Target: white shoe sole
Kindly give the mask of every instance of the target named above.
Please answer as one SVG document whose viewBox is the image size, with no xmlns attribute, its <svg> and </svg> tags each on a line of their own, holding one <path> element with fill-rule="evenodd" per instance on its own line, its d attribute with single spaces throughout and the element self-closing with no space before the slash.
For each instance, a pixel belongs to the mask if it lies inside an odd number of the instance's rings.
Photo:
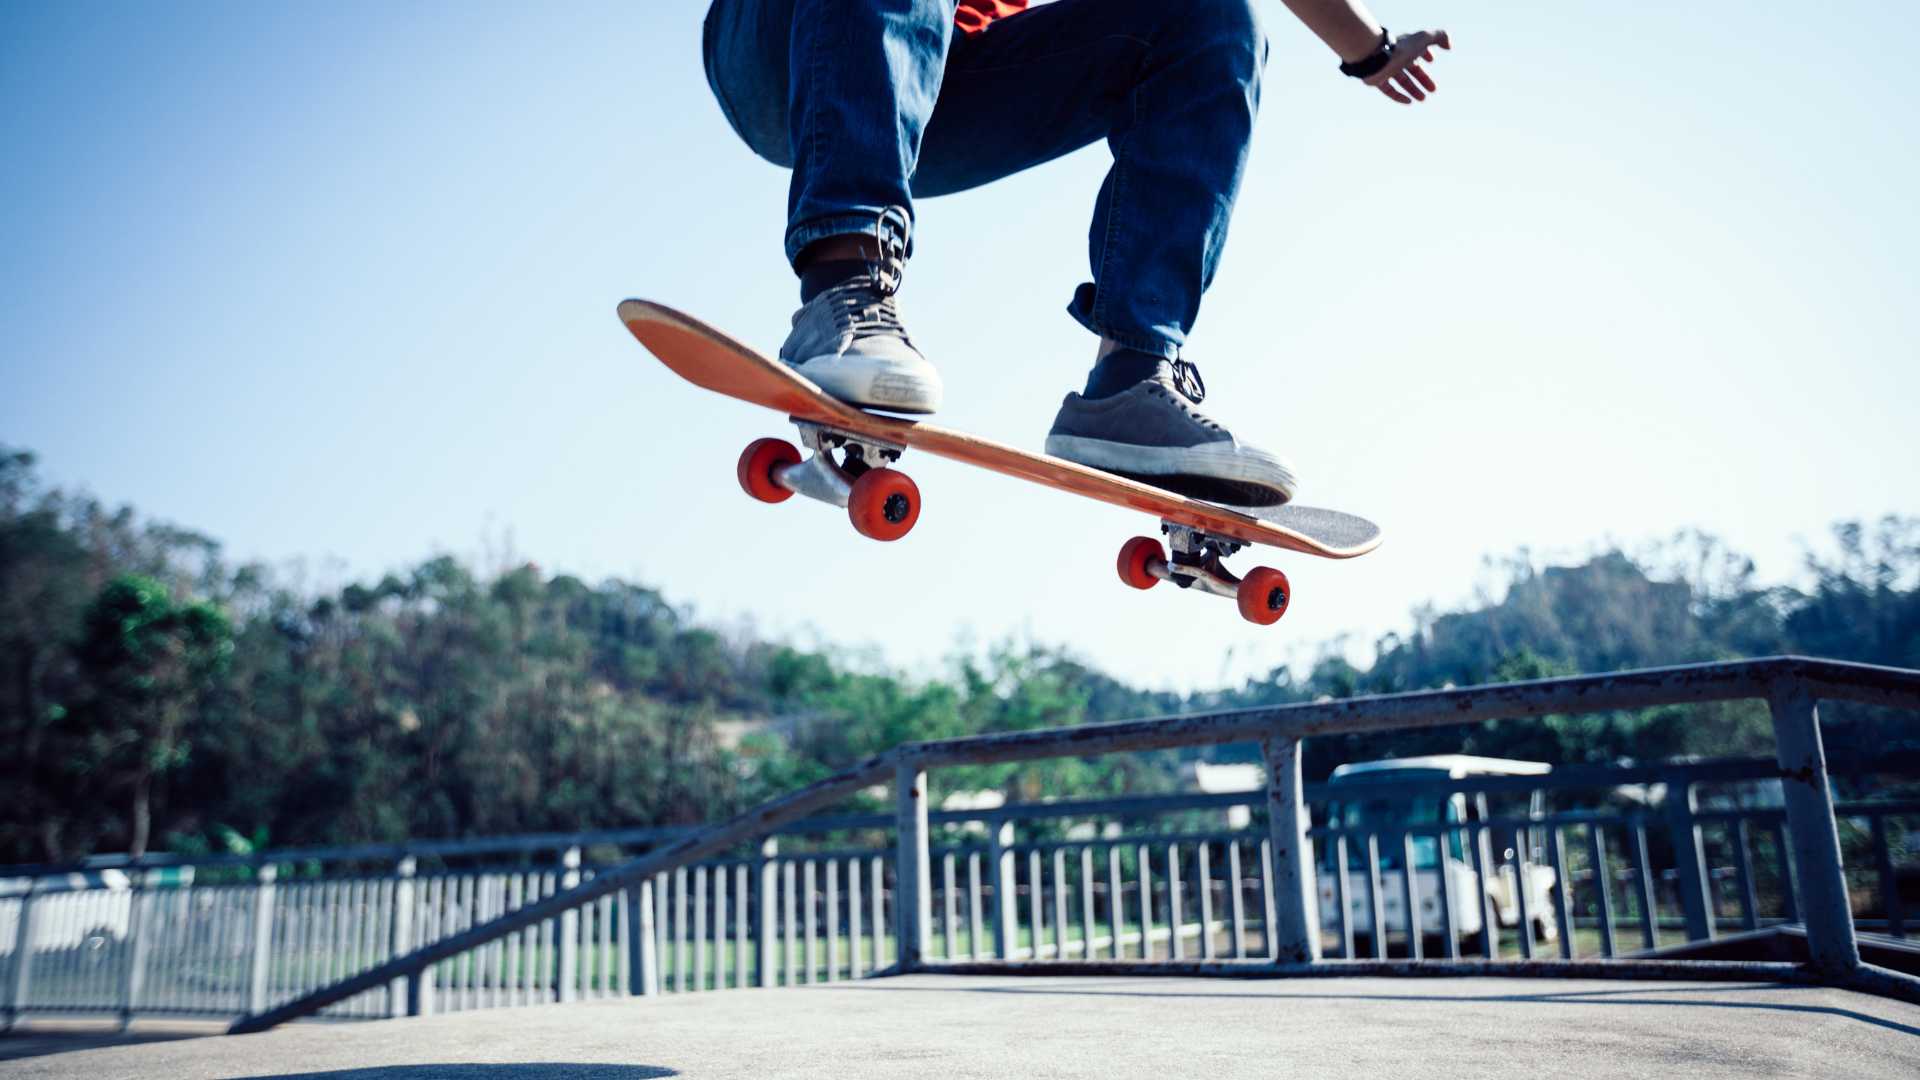
<svg viewBox="0 0 1920 1080">
<path fill-rule="evenodd" d="M 1267 505 L 1291 501 L 1299 485 L 1289 462 L 1269 452 L 1225 442 L 1187 447 L 1155 447 L 1058 434 L 1048 436 L 1044 447 L 1047 454 L 1090 467 L 1149 482 L 1169 481 L 1161 486 L 1213 502 L 1238 502 L 1249 507 Z"/>
<path fill-rule="evenodd" d="M 858 407 L 912 414 L 927 414 L 937 411 L 942 399 L 943 387 L 937 370 L 927 361 L 911 362 L 889 357 L 877 357 L 851 353 L 816 358 L 790 366 L 833 398 Z"/>
</svg>

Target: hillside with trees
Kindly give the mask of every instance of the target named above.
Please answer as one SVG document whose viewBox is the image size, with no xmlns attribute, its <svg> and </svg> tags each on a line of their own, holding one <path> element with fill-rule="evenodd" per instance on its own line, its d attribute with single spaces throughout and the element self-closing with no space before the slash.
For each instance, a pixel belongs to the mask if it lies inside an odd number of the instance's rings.
<svg viewBox="0 0 1920 1080">
<path fill-rule="evenodd" d="M 531 563 L 485 574 L 448 555 L 341 589 L 312 591 L 265 565 L 229 563 L 216 540 L 43 484 L 28 453 L 0 448 L 0 836 L 0 862 L 63 860 L 103 851 L 339 843 L 707 821 L 906 740 L 1121 719 L 1198 708 L 1250 705 L 1786 652 L 1920 668 L 1920 517 L 1836 525 L 1832 555 L 1810 556 L 1802 585 L 1758 582 L 1750 561 L 1708 537 L 1687 534 L 1651 553 L 1604 552 L 1569 566 L 1539 566 L 1522 554 L 1499 564 L 1500 588 L 1457 611 L 1416 610 L 1410 632 L 1381 639 L 1364 669 L 1331 654 L 1305 672 L 1282 667 L 1238 687 L 1182 696 L 1137 690 L 1056 648 L 1004 646 L 954 660 L 939 678 L 913 679 L 838 655 L 715 629 L 644 584 L 547 574 Z M 1525 725 L 1310 741 L 1309 770 L 1320 775 L 1341 760 L 1444 749 L 1572 762 L 1757 752 L 1770 746 L 1763 711 L 1729 706 L 1561 718 Z M 998 787 L 1017 798 L 1168 790 L 1178 785 L 1177 754 L 955 769 L 940 778 L 950 788 Z M 1828 743 L 1842 754 L 1915 741 L 1871 710 L 1831 712 Z"/>
</svg>

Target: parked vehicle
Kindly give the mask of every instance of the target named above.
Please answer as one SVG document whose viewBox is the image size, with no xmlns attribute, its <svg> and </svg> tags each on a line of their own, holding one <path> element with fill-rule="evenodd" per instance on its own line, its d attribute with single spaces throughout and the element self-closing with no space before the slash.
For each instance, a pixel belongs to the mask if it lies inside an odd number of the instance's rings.
<svg viewBox="0 0 1920 1080">
<path fill-rule="evenodd" d="M 1432 794 L 1432 782 L 1491 776 L 1546 776 L 1552 767 L 1545 763 L 1451 754 L 1344 764 L 1330 775 L 1325 825 L 1335 829 L 1377 833 L 1381 916 L 1387 935 L 1405 935 L 1409 924 L 1403 898 L 1403 828 L 1466 825 L 1494 820 L 1485 793 L 1456 791 L 1443 795 Z M 1517 847 L 1527 847 L 1526 879 L 1528 915 L 1538 940 L 1555 941 L 1560 931 L 1550 900 L 1556 874 L 1545 862 L 1541 831 L 1530 827 L 1502 829 L 1496 827 L 1477 830 L 1480 864 L 1488 869 L 1483 888 L 1500 928 L 1513 928 L 1520 920 Z M 1453 903 L 1451 925 L 1457 938 L 1470 942 L 1485 930 L 1472 852 L 1465 847 L 1468 831 L 1462 827 L 1445 833 L 1444 858 L 1440 838 L 1431 834 L 1412 837 L 1416 893 L 1422 935 L 1437 935 L 1442 927 L 1440 874 L 1445 872 Z M 1356 936 L 1370 937 L 1374 930 L 1367 883 L 1367 839 L 1352 835 L 1347 842 L 1347 916 Z M 1333 878 L 1336 844 L 1323 841 L 1319 855 L 1318 893 L 1322 925 L 1331 929 L 1338 919 Z M 1536 788 L 1527 794 L 1526 818 L 1533 819 L 1544 815 L 1544 792 Z"/>
</svg>

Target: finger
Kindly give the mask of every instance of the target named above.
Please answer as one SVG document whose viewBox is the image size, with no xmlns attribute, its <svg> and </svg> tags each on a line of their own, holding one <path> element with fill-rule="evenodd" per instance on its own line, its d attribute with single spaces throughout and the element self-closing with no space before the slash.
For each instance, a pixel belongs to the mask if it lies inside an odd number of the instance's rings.
<svg viewBox="0 0 1920 1080">
<path fill-rule="evenodd" d="M 1435 81 L 1416 63 L 1408 66 L 1407 73 L 1412 75 L 1428 93 L 1437 91 Z"/>
<path fill-rule="evenodd" d="M 1436 32 L 1436 43 L 1440 45 L 1443 49 L 1451 50 L 1450 36 L 1445 30 Z"/>
<path fill-rule="evenodd" d="M 1389 98 L 1401 104 L 1412 104 L 1410 100 L 1393 87 L 1391 83 L 1383 82 L 1376 87 Z"/>
<path fill-rule="evenodd" d="M 1423 101 L 1427 95 L 1416 80 L 1407 71 L 1403 70 L 1395 78 L 1400 87 L 1416 101 Z"/>
</svg>

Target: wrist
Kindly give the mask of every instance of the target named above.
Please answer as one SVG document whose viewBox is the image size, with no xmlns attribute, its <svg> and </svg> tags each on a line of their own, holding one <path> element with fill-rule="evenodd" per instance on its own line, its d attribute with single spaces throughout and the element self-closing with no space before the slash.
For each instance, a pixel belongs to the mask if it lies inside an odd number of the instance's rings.
<svg viewBox="0 0 1920 1080">
<path fill-rule="evenodd" d="M 1349 59 L 1344 58 L 1338 69 L 1344 75 L 1365 80 L 1378 73 L 1389 64 L 1393 51 L 1393 41 L 1391 33 L 1382 27 L 1370 50 L 1357 58 Z"/>
<path fill-rule="evenodd" d="M 1342 47 L 1335 50 L 1343 65 L 1360 63 L 1371 57 L 1391 42 L 1391 36 L 1384 27 L 1369 27 L 1369 33 L 1355 35 L 1352 39 L 1342 42 Z"/>
</svg>

